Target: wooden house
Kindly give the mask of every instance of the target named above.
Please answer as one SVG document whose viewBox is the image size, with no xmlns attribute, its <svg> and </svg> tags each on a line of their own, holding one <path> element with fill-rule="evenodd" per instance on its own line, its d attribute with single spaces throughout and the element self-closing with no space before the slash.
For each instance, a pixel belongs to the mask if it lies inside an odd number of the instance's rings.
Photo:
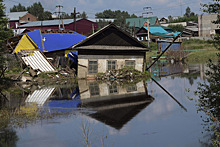
<svg viewBox="0 0 220 147">
<path fill-rule="evenodd" d="M 75 45 L 73 47 L 74 50 L 78 51 L 78 78 L 93 78 L 98 73 L 104 73 L 109 70 L 120 69 L 126 66 L 131 67 L 142 72 L 145 71 L 146 61 L 146 51 L 150 51 L 149 50 L 146 45 L 142 44 L 136 39 L 130 36 L 130 35 L 123 31 L 113 24 L 109 24 L 97 32 Z"/>
<path fill-rule="evenodd" d="M 138 18 L 127 18 L 126 21 L 126 25 L 128 22 L 129 26 L 129 27 L 133 28 L 137 28 L 139 29 L 145 25 L 146 25 L 147 22 L 147 20 L 148 22 L 147 17 L 142 17 Z M 151 17 L 149 17 L 149 25 L 159 25 L 159 21 L 157 17 L 155 16 Z"/>
<path fill-rule="evenodd" d="M 171 38 L 171 39 L 175 37 L 181 33 L 179 32 L 172 32 L 172 31 L 169 27 L 165 27 L 160 25 L 151 25 L 153 26 L 149 26 L 149 32 L 151 41 L 153 38 L 154 40 L 161 39 L 167 39 Z M 148 27 L 145 26 L 141 28 L 137 31 L 136 35 L 138 39 L 139 40 L 144 41 L 148 40 Z"/>
</svg>

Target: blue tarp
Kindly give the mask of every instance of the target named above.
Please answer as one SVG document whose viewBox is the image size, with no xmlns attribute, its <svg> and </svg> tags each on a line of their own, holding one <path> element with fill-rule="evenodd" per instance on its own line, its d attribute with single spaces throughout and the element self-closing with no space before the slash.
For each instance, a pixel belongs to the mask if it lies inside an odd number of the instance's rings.
<svg viewBox="0 0 220 147">
<path fill-rule="evenodd" d="M 78 64 L 78 51 L 71 51 L 66 55 L 76 64 Z"/>
<path fill-rule="evenodd" d="M 165 30 L 162 26 L 149 26 L 149 31 L 152 35 L 153 34 L 164 37 L 169 38 L 173 36 L 174 37 L 178 36 L 180 33 L 181 32 L 169 32 Z M 147 30 L 148 30 L 148 27 L 142 27 Z"/>
<path fill-rule="evenodd" d="M 71 48 L 73 45 L 85 39 L 86 37 L 82 35 L 78 34 L 43 34 L 42 36 L 44 44 L 45 50 L 50 51 L 55 51 L 65 49 Z"/>
<path fill-rule="evenodd" d="M 42 51 L 43 51 L 42 41 L 41 37 L 41 33 L 40 30 L 37 30 L 29 32 L 26 34 L 36 43 L 34 44 L 38 44 L 37 45 L 41 52 Z"/>
<path fill-rule="evenodd" d="M 44 108 L 48 108 L 47 107 L 51 110 L 49 111 L 56 112 L 67 112 L 72 111 L 72 110 L 81 106 L 80 95 L 79 91 L 79 87 L 77 86 L 75 90 L 70 94 L 71 100 L 52 100 L 47 103 L 49 104 L 45 104 L 44 107 Z"/>
<path fill-rule="evenodd" d="M 170 46 L 169 50 L 175 51 L 179 51 L 181 48 L 181 42 L 175 42 Z M 161 51 L 163 51 L 167 48 L 168 44 L 169 46 L 171 42 L 158 42 L 158 48 L 159 50 L 161 46 Z"/>
<path fill-rule="evenodd" d="M 40 30 L 34 30 L 36 31 L 28 32 L 27 34 L 38 46 L 41 51 L 43 52 L 43 47 L 44 45 L 44 49 L 48 51 L 54 51 L 66 49 L 70 48 L 75 44 L 85 39 L 86 37 L 86 36 L 79 34 L 75 32 L 73 32 L 74 34 L 41 34 Z"/>
</svg>

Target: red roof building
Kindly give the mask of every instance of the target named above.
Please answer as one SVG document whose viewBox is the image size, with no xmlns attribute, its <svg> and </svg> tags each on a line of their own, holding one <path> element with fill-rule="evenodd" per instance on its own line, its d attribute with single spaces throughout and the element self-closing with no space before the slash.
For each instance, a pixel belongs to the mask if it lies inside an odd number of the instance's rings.
<svg viewBox="0 0 220 147">
<path fill-rule="evenodd" d="M 26 29 L 31 31 L 39 29 L 45 30 L 52 29 L 59 29 L 70 30 L 74 30 L 74 23 L 73 19 L 64 19 L 62 20 L 52 20 L 40 21 L 30 22 L 26 24 L 19 26 L 20 29 Z M 95 22 L 91 21 L 87 19 L 77 19 L 76 22 L 76 32 L 80 34 L 86 35 L 90 35 L 93 31 L 97 31 L 98 29 L 98 24 Z"/>
</svg>

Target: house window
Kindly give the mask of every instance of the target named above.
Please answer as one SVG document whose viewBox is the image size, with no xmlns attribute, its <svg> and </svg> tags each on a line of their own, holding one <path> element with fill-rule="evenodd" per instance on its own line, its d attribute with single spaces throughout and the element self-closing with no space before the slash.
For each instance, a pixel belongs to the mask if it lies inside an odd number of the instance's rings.
<svg viewBox="0 0 220 147">
<path fill-rule="evenodd" d="M 137 86 L 135 85 L 130 86 L 126 87 L 127 92 L 132 92 L 137 91 Z"/>
<path fill-rule="evenodd" d="M 116 69 L 116 61 L 114 60 L 110 60 L 108 61 L 107 62 L 108 70 L 112 70 Z"/>
<path fill-rule="evenodd" d="M 30 21 L 30 18 L 28 18 L 28 21 Z"/>
<path fill-rule="evenodd" d="M 135 69 L 135 61 L 133 60 L 125 60 L 125 65 L 126 67 L 130 67 Z"/>
<path fill-rule="evenodd" d="M 10 24 L 8 22 L 7 24 L 7 28 L 10 28 Z"/>
<path fill-rule="evenodd" d="M 92 96 L 99 96 L 99 87 L 97 83 L 91 83 L 89 84 L 90 94 Z"/>
<path fill-rule="evenodd" d="M 89 63 L 88 68 L 88 73 L 93 74 L 98 72 L 98 61 L 96 60 L 89 60 L 89 61 L 88 65 Z"/>
<path fill-rule="evenodd" d="M 109 92 L 110 94 L 117 93 L 118 93 L 117 85 L 109 85 Z"/>
</svg>

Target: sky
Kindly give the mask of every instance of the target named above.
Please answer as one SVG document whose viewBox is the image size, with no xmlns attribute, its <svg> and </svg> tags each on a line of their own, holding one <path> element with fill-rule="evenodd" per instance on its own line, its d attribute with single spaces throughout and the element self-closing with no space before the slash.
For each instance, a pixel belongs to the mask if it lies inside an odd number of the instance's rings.
<svg viewBox="0 0 220 147">
<path fill-rule="evenodd" d="M 99 12 L 103 12 L 103 11 L 108 9 L 115 10 L 128 11 L 130 15 L 131 14 L 134 14 L 138 16 L 142 16 L 144 12 L 146 12 L 143 7 L 150 7 L 152 8 L 148 11 L 153 13 L 154 14 L 149 14 L 149 16 L 157 16 L 158 18 L 167 17 L 170 15 L 173 16 L 183 16 L 187 7 L 189 6 L 192 12 L 194 12 L 197 14 L 202 14 L 201 8 L 202 8 L 200 4 L 205 4 L 211 2 L 211 0 L 4 0 L 3 4 L 4 3 L 6 7 L 6 12 L 9 12 L 10 8 L 14 5 L 18 5 L 20 3 L 26 7 L 31 5 L 35 2 L 41 2 L 45 10 L 52 12 L 58 12 L 58 8 L 55 6 L 60 5 L 64 7 L 60 10 L 63 12 L 69 13 L 73 12 L 74 7 L 76 7 L 76 11 L 82 13 L 84 10 L 87 14 L 89 19 L 90 18 L 95 18 L 95 14 Z"/>
</svg>

